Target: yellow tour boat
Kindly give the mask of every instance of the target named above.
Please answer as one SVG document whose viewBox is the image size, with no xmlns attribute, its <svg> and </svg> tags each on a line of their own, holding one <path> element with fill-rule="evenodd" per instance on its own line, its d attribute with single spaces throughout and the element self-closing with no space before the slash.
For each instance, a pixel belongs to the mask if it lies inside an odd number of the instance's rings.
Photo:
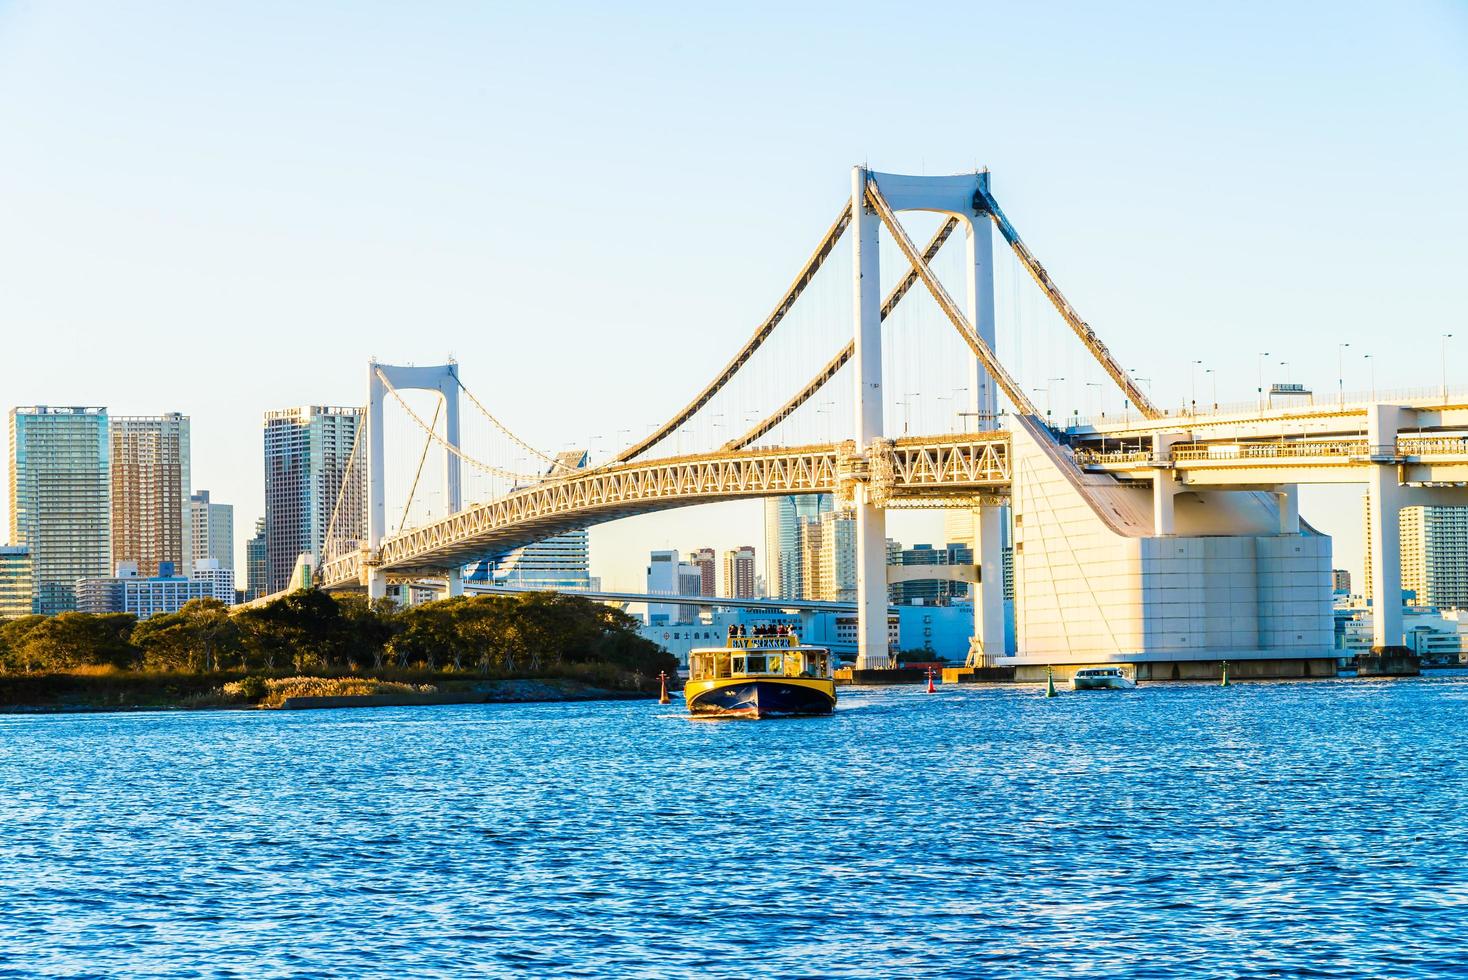
<svg viewBox="0 0 1468 980">
<path fill-rule="evenodd" d="M 688 710 L 695 715 L 749 718 L 832 714 L 836 701 L 832 656 L 827 648 L 802 645 L 796 633 L 782 635 L 729 637 L 727 647 L 693 649 L 690 653 L 690 672 L 684 690 Z"/>
</svg>

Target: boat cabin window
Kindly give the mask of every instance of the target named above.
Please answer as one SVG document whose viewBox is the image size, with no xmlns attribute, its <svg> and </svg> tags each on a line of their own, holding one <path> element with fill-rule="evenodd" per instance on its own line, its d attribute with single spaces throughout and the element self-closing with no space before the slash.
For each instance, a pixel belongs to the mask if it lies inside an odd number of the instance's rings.
<svg viewBox="0 0 1468 980">
<path fill-rule="evenodd" d="M 745 672 L 749 674 L 759 674 L 765 672 L 766 657 L 762 655 L 749 655 L 746 659 L 747 662 Z"/>
<path fill-rule="evenodd" d="M 731 672 L 735 674 L 741 674 L 746 672 L 746 658 L 742 656 L 736 656 L 732 658 L 732 665 Z"/>
</svg>

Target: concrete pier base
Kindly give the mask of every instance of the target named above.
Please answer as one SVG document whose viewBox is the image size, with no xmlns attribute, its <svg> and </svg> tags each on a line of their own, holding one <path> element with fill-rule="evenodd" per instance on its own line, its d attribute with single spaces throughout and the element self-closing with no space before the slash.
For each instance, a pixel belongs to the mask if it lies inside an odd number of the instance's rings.
<svg viewBox="0 0 1468 980">
<path fill-rule="evenodd" d="M 1130 663 L 1119 661 L 1078 664 L 1029 664 L 1016 666 L 1014 680 L 1023 683 L 1044 683 L 1051 669 L 1056 682 L 1069 681 L 1076 671 L 1085 667 L 1121 667 L 1138 682 L 1193 681 L 1219 681 L 1222 676 L 1222 660 L 1165 660 Z M 1337 677 L 1337 662 L 1334 657 L 1321 658 L 1229 659 L 1229 681 L 1250 680 L 1329 678 Z"/>
<path fill-rule="evenodd" d="M 1384 677 L 1417 676 L 1421 673 L 1420 657 L 1405 647 L 1377 647 L 1368 654 L 1360 654 L 1357 659 L 1357 677 Z"/>
<path fill-rule="evenodd" d="M 950 667 L 942 669 L 942 684 L 959 684 L 1009 682 L 1015 681 L 1015 667 Z"/>
<path fill-rule="evenodd" d="M 925 683 L 928 676 L 925 668 L 840 668 L 835 671 L 835 680 L 837 684 L 863 685 L 897 685 Z"/>
</svg>

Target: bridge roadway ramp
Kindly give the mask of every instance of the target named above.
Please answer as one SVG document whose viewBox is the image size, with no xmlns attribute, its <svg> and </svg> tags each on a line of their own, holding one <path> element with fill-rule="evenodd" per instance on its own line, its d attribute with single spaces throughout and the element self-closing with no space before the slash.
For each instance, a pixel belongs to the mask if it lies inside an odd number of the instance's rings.
<svg viewBox="0 0 1468 980">
<path fill-rule="evenodd" d="M 1234 676 L 1309 676 L 1334 674 L 1329 538 L 1283 512 L 1277 494 L 1255 491 L 1191 491 L 1164 477 L 1161 490 L 1079 470 L 1069 452 L 1036 423 L 1021 419 L 1012 433 L 1015 611 L 1017 653 L 994 659 L 989 666 L 1015 667 L 1017 680 L 1042 679 L 1049 668 L 1064 676 L 1079 665 L 1132 663 L 1140 679 L 1214 677 L 1222 661 L 1240 662 Z M 1157 506 L 1160 493 L 1168 495 L 1167 507 Z M 1158 525 L 1170 518 L 1171 528 L 1159 533 Z"/>
</svg>

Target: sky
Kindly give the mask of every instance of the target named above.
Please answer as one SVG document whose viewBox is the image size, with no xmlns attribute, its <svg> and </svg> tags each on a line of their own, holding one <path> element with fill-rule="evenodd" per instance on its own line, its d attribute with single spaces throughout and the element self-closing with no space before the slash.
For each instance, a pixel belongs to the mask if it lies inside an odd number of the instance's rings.
<svg viewBox="0 0 1468 980">
<path fill-rule="evenodd" d="M 1322 390 L 1367 388 L 1370 362 L 1380 389 L 1468 382 L 1468 3 L 996 3 L 687 5 L 317 2 L 128 3 L 0 0 L 0 405 L 97 404 L 123 415 L 180 410 L 193 417 L 193 484 L 234 505 L 240 543 L 263 510 L 260 420 L 266 410 L 308 403 L 363 404 L 367 359 L 428 364 L 456 356 L 466 385 L 531 443 L 554 451 L 669 417 L 713 374 L 769 310 L 848 192 L 852 164 L 899 172 L 950 173 L 987 165 L 1004 208 L 1086 318 L 1165 405 L 1187 398 L 1195 359 L 1209 365 L 1223 402 L 1253 398 L 1260 351 L 1271 351 L 1271 372 Z M 648 549 L 761 544 L 759 505 L 738 503 L 632 519 L 593 530 L 593 572 L 620 589 L 639 587 Z M 1306 490 L 1302 513 L 1336 538 L 1337 565 L 1360 567 L 1359 490 Z M 902 516 L 892 523 L 904 540 L 937 535 L 932 521 Z"/>
</svg>

